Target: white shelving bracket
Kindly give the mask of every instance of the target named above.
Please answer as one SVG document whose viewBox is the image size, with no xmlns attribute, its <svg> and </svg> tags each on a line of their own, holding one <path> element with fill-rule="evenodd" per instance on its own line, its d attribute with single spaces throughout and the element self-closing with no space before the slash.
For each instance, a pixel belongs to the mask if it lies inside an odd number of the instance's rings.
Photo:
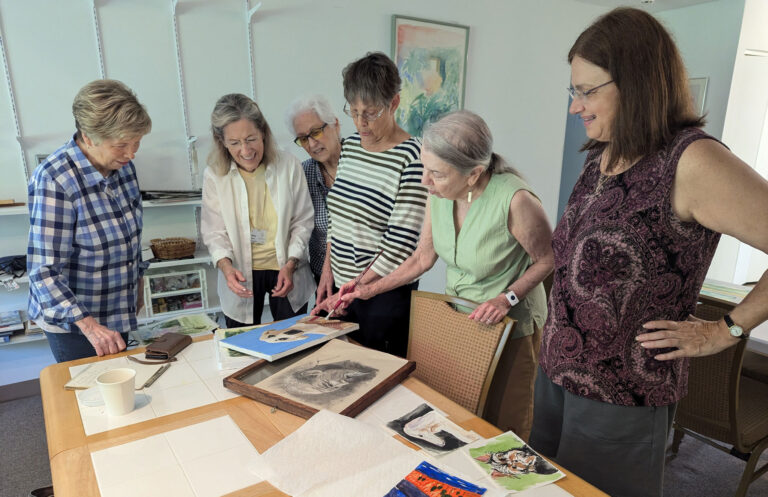
<svg viewBox="0 0 768 497">
<path fill-rule="evenodd" d="M 100 26 L 98 18 L 98 12 L 96 4 L 97 0 L 87 0 L 91 6 L 92 17 L 96 44 L 100 78 L 102 79 L 106 78 L 102 44 Z"/>
<path fill-rule="evenodd" d="M 251 27 L 253 17 L 262 5 L 262 2 L 259 2 L 252 7 L 249 7 L 249 0 L 244 0 L 246 13 L 245 17 L 247 37 L 248 49 L 249 73 L 251 88 L 251 98 L 255 100 L 256 97 L 255 92 L 255 80 L 253 46 Z"/>
<path fill-rule="evenodd" d="M 0 53 L 2 60 L 11 109 L 16 133 L 15 137 L 19 145 L 19 151 L 26 182 L 29 182 L 29 174 L 23 140 L 23 135 L 18 117 L 18 113 L 12 81 L 5 45 L 5 37 L 2 28 L 3 24 L 1 14 L 0 17 Z"/>
<path fill-rule="evenodd" d="M 177 18 L 177 12 L 178 0 L 171 0 L 172 21 L 177 67 L 178 82 L 179 86 L 183 120 L 188 158 L 188 165 L 192 183 L 192 188 L 197 190 L 199 173 L 197 155 L 195 144 L 197 137 L 191 135 L 186 98 L 186 93 L 184 83 L 183 67 Z"/>
</svg>

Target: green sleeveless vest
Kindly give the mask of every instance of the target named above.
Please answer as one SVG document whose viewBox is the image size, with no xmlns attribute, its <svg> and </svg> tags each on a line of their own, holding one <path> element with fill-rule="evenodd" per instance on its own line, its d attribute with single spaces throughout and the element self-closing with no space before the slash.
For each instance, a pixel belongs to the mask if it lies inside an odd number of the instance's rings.
<svg viewBox="0 0 768 497">
<path fill-rule="evenodd" d="M 493 174 L 483 193 L 472 202 L 461 229 L 457 237 L 453 218 L 454 201 L 430 196 L 430 204 L 433 244 L 436 252 L 447 264 L 446 294 L 457 296 L 482 303 L 501 294 L 510 284 L 518 279 L 532 263 L 529 256 L 507 228 L 510 202 L 515 193 L 521 189 L 531 191 L 529 186 L 515 174 Z M 518 321 L 512 339 L 534 333 L 534 322 L 539 328 L 543 327 L 547 312 L 545 290 L 540 283 L 520 302 L 509 311 L 508 316 Z"/>
</svg>

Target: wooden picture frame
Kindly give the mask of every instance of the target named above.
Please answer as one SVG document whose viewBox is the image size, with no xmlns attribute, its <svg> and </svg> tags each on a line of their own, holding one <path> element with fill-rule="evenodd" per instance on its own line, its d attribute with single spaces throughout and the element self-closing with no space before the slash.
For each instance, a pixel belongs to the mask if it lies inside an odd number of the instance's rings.
<svg viewBox="0 0 768 497">
<path fill-rule="evenodd" d="M 237 393 L 277 409 L 308 419 L 318 412 L 316 408 L 261 388 L 254 384 L 287 368 L 307 357 L 323 346 L 319 346 L 272 362 L 262 359 L 234 373 L 223 380 L 224 386 Z M 410 375 L 415 369 L 416 365 L 415 361 L 406 361 L 404 365 L 375 385 L 338 413 L 353 418 Z M 257 381 L 250 382 L 246 380 L 253 375 L 258 377 Z"/>
<path fill-rule="evenodd" d="M 391 50 L 392 58 L 398 68 L 403 83 L 400 95 L 400 103 L 396 113 L 396 119 L 399 125 L 413 136 L 421 136 L 425 125 L 447 113 L 462 109 L 464 105 L 469 41 L 469 26 L 398 15 L 392 15 Z"/>
</svg>

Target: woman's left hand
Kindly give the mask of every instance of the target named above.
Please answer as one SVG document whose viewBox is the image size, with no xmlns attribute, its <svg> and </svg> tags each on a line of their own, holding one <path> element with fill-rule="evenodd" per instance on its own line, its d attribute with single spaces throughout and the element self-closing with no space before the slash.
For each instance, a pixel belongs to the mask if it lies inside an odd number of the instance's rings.
<svg viewBox="0 0 768 497">
<path fill-rule="evenodd" d="M 740 339 L 732 337 L 721 321 L 706 321 L 694 316 L 689 316 L 688 320 L 682 322 L 662 320 L 647 322 L 642 327 L 650 331 L 636 336 L 636 340 L 646 349 L 669 348 L 676 348 L 677 350 L 654 356 L 658 360 L 670 360 L 685 357 L 695 357 L 715 354 L 735 344 Z"/>
<path fill-rule="evenodd" d="M 476 321 L 486 324 L 495 324 L 502 320 L 511 307 L 504 295 L 500 295 L 483 303 L 474 310 L 468 317 Z"/>
<path fill-rule="evenodd" d="M 285 297 L 293 288 L 292 276 L 295 268 L 292 262 L 287 262 L 279 271 L 276 285 L 271 292 L 273 297 Z"/>
</svg>

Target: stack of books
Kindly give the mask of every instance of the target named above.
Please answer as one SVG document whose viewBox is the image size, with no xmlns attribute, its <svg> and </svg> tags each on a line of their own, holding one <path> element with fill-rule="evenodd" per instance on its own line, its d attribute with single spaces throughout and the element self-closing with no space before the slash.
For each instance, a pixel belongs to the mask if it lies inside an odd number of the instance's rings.
<svg viewBox="0 0 768 497">
<path fill-rule="evenodd" d="M 20 311 L 8 311 L 6 312 L 0 312 L 0 343 L 4 343 L 9 342 L 14 332 L 24 329 L 24 325 Z"/>
</svg>

